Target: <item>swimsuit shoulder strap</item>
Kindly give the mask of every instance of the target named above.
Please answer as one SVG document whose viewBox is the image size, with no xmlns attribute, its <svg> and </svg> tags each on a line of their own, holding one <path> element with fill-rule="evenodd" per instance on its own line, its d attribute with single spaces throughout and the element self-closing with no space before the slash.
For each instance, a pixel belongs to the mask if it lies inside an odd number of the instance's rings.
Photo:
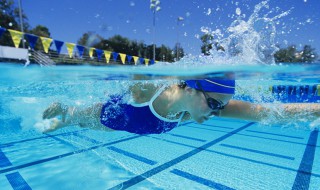
<svg viewBox="0 0 320 190">
<path fill-rule="evenodd" d="M 149 102 L 149 107 L 151 111 L 157 118 L 166 122 L 180 122 L 184 114 L 182 114 L 180 118 L 176 119 L 169 119 L 162 116 L 158 114 L 155 110 L 153 106 L 153 103 L 158 96 L 164 91 L 165 91 L 168 86 L 166 85 L 165 85 L 161 87 L 154 95 Z"/>
</svg>

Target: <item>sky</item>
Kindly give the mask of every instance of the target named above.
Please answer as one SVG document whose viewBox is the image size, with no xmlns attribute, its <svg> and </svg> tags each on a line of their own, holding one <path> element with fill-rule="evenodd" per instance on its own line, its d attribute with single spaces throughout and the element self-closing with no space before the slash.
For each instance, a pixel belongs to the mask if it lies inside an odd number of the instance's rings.
<svg viewBox="0 0 320 190">
<path fill-rule="evenodd" d="M 149 45 L 155 42 L 157 46 L 164 44 L 172 49 L 179 40 L 186 54 L 199 55 L 201 44 L 199 37 L 204 34 L 203 29 L 205 26 L 208 30 L 215 31 L 218 29 L 223 33 L 224 37 L 230 35 L 227 30 L 231 23 L 240 18 L 246 22 L 253 12 L 255 6 L 262 1 L 255 0 L 160 0 L 161 11 L 156 12 L 155 33 L 153 33 L 153 14 L 150 8 L 150 0 L 49 0 L 21 0 L 23 9 L 28 18 L 29 23 L 33 28 L 37 25 L 43 25 L 49 28 L 52 39 L 75 43 L 86 32 L 93 32 L 100 35 L 105 38 L 118 34 L 133 40 L 141 41 Z M 276 35 L 275 42 L 282 47 L 295 44 L 299 50 L 307 44 L 315 48 L 319 55 L 320 49 L 320 0 L 268 0 L 269 8 L 262 10 L 260 17 L 269 12 L 268 17 L 271 18 L 284 12 L 289 11 L 288 15 L 274 21 L 276 28 Z M 183 20 L 178 22 L 178 17 L 183 17 Z"/>
</svg>

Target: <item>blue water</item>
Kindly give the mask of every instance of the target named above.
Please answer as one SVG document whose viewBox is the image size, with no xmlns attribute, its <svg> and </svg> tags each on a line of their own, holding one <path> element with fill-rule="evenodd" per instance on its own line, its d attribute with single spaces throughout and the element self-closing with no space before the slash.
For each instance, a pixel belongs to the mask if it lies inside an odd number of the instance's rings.
<svg viewBox="0 0 320 190">
<path fill-rule="evenodd" d="M 73 66 L 40 67 L 35 65 L 25 68 L 21 65 L 0 63 L 0 111 L 0 189 L 143 189 L 315 189 L 320 189 L 320 157 L 317 121 L 301 122 L 293 122 L 285 125 L 267 121 L 262 124 L 239 120 L 214 118 L 202 124 L 190 121 L 166 134 L 141 136 L 120 131 L 112 132 L 103 132 L 71 126 L 44 135 L 35 123 L 41 121 L 42 111 L 52 102 L 61 101 L 71 105 L 86 106 L 96 102 L 106 101 L 111 94 L 127 94 L 126 87 L 133 82 L 134 75 L 139 74 L 151 78 L 146 82 L 159 83 L 171 83 L 179 79 L 194 77 L 219 76 L 232 73 L 237 79 L 237 93 L 235 98 L 259 103 L 266 102 L 276 104 L 280 101 L 287 101 L 289 97 L 273 91 L 270 87 L 283 86 L 311 87 L 320 84 L 319 66 L 301 66 L 231 65 L 214 66 L 210 65 L 157 65 L 153 67 L 107 67 Z M 317 96 L 310 89 L 303 99 L 300 94 L 294 96 L 296 101 L 317 103 Z"/>
</svg>

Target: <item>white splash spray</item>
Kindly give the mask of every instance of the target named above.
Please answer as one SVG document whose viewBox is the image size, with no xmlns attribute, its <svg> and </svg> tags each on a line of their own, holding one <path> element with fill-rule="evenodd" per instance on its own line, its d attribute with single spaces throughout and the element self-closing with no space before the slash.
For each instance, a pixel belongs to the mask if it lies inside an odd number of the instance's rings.
<svg viewBox="0 0 320 190">
<path fill-rule="evenodd" d="M 212 42 L 217 48 L 213 47 L 210 51 L 210 56 L 204 56 L 196 57 L 188 56 L 181 60 L 189 63 L 190 62 L 197 61 L 197 63 L 218 65 L 225 64 L 262 64 L 266 63 L 270 64 L 274 63 L 274 54 L 278 49 L 275 44 L 276 26 L 279 19 L 289 14 L 291 10 L 286 11 L 273 17 L 269 16 L 274 12 L 273 9 L 266 14 L 262 14 L 265 10 L 269 10 L 268 0 L 267 1 L 263 1 L 255 6 L 253 13 L 245 20 L 245 16 L 241 16 L 241 9 L 237 8 L 235 10 L 237 17 L 224 32 L 218 29 L 214 30 L 208 27 L 201 27 L 201 31 L 205 34 L 212 35 L 214 40 Z"/>
</svg>

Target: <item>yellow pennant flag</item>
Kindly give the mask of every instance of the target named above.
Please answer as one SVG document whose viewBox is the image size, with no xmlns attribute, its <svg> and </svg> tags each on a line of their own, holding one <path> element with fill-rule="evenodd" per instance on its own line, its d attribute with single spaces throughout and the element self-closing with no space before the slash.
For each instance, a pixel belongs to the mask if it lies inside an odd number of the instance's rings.
<svg viewBox="0 0 320 190">
<path fill-rule="evenodd" d="M 40 36 L 40 38 L 42 42 L 43 48 L 46 53 L 48 53 L 48 51 L 50 47 L 53 40 L 54 39 L 43 37 Z"/>
<path fill-rule="evenodd" d="M 96 48 L 90 48 L 89 51 L 89 55 L 91 59 L 93 57 L 93 53 L 95 49 Z"/>
<path fill-rule="evenodd" d="M 73 52 L 75 45 L 76 44 L 70 43 L 66 43 L 68 53 L 70 58 L 72 58 Z"/>
<path fill-rule="evenodd" d="M 111 52 L 109 51 L 104 51 L 105 59 L 106 57 L 106 62 L 109 63 L 111 55 Z"/>
<path fill-rule="evenodd" d="M 23 33 L 19 31 L 8 29 L 8 30 L 10 33 L 13 41 L 16 48 L 19 48 L 19 45 L 23 35 Z"/>
<path fill-rule="evenodd" d="M 126 55 L 127 54 L 119 53 L 122 63 L 125 64 L 125 61 Z"/>
<path fill-rule="evenodd" d="M 147 65 L 148 67 L 149 63 L 149 59 L 146 59 L 145 57 L 145 65 Z"/>
<path fill-rule="evenodd" d="M 317 96 L 320 96 L 320 85 L 317 85 Z"/>
<path fill-rule="evenodd" d="M 135 56 L 133 56 L 133 59 L 136 66 L 137 64 L 137 60 L 138 62 L 139 57 Z"/>
</svg>

